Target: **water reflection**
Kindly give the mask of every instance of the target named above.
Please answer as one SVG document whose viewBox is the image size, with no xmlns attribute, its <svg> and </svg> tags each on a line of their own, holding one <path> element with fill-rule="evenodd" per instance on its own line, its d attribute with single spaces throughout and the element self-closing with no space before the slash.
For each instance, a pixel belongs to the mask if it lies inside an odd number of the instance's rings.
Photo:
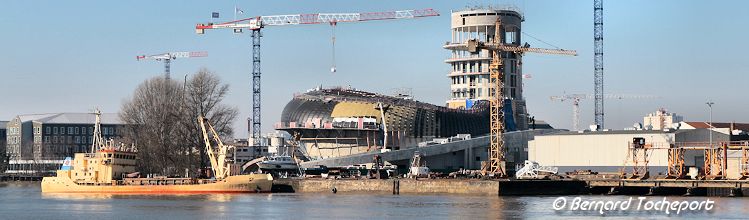
<svg viewBox="0 0 749 220">
<path fill-rule="evenodd" d="M 84 194 L 72 193 L 41 193 L 42 198 L 45 199 L 68 200 L 107 200 L 112 199 L 113 195 L 111 194 L 100 194 L 88 193 Z"/>
<path fill-rule="evenodd" d="M 582 212 L 555 212 L 550 207 L 556 197 L 506 197 L 482 196 L 414 195 L 305 193 L 289 194 L 188 194 L 166 195 L 88 194 L 42 193 L 37 184 L 4 184 L 0 189 L 0 219 L 89 219 L 94 216 L 98 219 L 231 219 L 263 219 L 267 218 L 300 219 L 380 219 L 385 218 L 406 219 L 423 218 L 446 219 L 487 219 L 564 217 L 576 219 L 601 216 L 594 213 Z M 749 202 L 746 198 L 710 198 L 716 200 L 716 211 L 710 212 L 683 213 L 680 217 L 703 218 L 744 218 L 749 212 L 746 208 Z M 669 217 L 657 213 L 639 212 L 611 213 L 610 217 L 629 217 L 660 218 Z M 584 196 L 590 199 L 614 200 L 625 198 L 614 196 Z M 690 200 L 706 199 L 699 197 L 688 197 Z M 687 197 L 675 197 L 674 199 L 686 199 Z"/>
</svg>

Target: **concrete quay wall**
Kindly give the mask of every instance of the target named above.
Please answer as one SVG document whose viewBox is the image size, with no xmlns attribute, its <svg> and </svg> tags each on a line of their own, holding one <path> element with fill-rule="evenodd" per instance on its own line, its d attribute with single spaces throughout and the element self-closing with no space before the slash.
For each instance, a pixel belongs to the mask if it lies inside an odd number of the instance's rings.
<svg viewBox="0 0 749 220">
<path fill-rule="evenodd" d="M 499 181 L 479 180 L 424 180 L 404 179 L 400 179 L 397 184 L 399 184 L 399 193 L 404 194 L 453 194 L 476 195 L 490 195 L 497 196 L 499 188 Z"/>
<path fill-rule="evenodd" d="M 378 180 L 374 179 L 356 180 L 310 179 L 295 179 L 293 180 L 274 180 L 274 186 L 278 192 L 315 193 L 347 193 L 371 193 L 394 194 L 443 194 L 496 196 L 501 195 L 542 195 L 575 194 L 585 187 L 585 182 L 579 181 L 509 181 L 462 179 L 398 179 Z"/>
</svg>

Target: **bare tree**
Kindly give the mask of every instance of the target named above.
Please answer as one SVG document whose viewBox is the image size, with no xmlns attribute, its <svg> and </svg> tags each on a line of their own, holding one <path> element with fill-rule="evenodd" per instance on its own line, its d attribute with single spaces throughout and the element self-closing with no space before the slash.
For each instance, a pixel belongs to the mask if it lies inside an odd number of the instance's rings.
<svg viewBox="0 0 749 220">
<path fill-rule="evenodd" d="M 128 124 L 123 135 L 126 140 L 137 144 L 140 159 L 139 168 L 142 172 L 168 174 L 181 174 L 186 167 L 194 172 L 206 166 L 201 130 L 197 122 L 198 115 L 205 115 L 224 138 L 232 136 L 231 122 L 236 119 L 238 112 L 236 108 L 220 103 L 229 91 L 228 85 L 222 84 L 218 76 L 206 69 L 202 69 L 183 84 L 175 80 L 168 80 L 161 77 L 152 78 L 141 84 L 135 91 L 131 100 L 127 100 L 123 105 L 120 116 L 124 123 Z"/>
</svg>

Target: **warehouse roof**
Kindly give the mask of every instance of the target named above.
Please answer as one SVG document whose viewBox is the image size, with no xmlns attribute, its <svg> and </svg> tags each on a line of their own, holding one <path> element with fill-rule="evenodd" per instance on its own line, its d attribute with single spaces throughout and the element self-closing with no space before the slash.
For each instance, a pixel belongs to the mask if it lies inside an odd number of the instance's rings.
<svg viewBox="0 0 749 220">
<path fill-rule="evenodd" d="M 47 124 L 94 124 L 96 119 L 95 115 L 91 113 L 53 113 L 51 114 L 38 114 L 20 115 L 18 116 L 22 122 L 27 121 L 32 121 L 39 122 Z M 102 113 L 101 118 L 101 124 L 123 124 L 119 118 L 118 114 L 114 113 Z"/>
<path fill-rule="evenodd" d="M 549 135 L 600 135 L 623 134 L 656 134 L 673 133 L 674 131 L 652 130 L 611 130 L 607 131 L 565 131 L 546 134 L 543 134 L 544 136 Z"/>
<path fill-rule="evenodd" d="M 697 128 L 709 128 L 711 123 L 707 122 L 685 122 L 683 123 L 687 124 L 692 127 Z M 734 128 L 740 130 L 749 131 L 749 123 L 733 123 Z M 732 123 L 714 122 L 711 124 L 716 128 L 731 128 Z"/>
</svg>

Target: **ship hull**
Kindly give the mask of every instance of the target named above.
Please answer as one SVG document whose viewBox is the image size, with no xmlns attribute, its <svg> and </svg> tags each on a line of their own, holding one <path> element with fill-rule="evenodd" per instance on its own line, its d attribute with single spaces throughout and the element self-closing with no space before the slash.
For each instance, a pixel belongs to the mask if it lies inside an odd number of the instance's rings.
<svg viewBox="0 0 749 220">
<path fill-rule="evenodd" d="M 258 165 L 259 169 L 264 170 L 297 170 L 300 168 L 294 163 L 258 163 Z"/>
<path fill-rule="evenodd" d="M 193 194 L 216 193 L 258 193 L 271 192 L 273 178 L 267 174 L 251 174 L 247 175 L 242 175 L 230 176 L 223 180 L 210 183 L 181 185 L 84 185 L 75 183 L 72 179 L 64 177 L 45 177 L 42 181 L 41 188 L 43 193 L 111 193 L 134 194 Z"/>
</svg>

